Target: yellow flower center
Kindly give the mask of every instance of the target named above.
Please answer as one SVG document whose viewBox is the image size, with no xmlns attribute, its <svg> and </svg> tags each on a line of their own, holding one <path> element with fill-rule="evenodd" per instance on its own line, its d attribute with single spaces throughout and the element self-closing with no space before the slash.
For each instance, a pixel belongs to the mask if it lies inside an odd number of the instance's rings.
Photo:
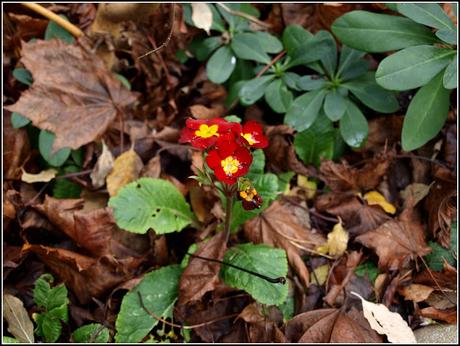
<svg viewBox="0 0 460 346">
<path fill-rule="evenodd" d="M 256 143 L 258 143 L 258 141 L 253 137 L 251 133 L 247 133 L 245 134 L 241 134 L 248 142 L 251 146 L 252 145 Z"/>
<path fill-rule="evenodd" d="M 226 175 L 231 175 L 235 174 L 238 170 L 240 165 L 240 163 L 238 160 L 231 156 L 228 156 L 228 157 L 221 161 L 221 165 Z"/>
<path fill-rule="evenodd" d="M 245 191 L 240 191 L 240 194 L 241 198 L 242 198 L 249 202 L 253 200 L 253 198 L 257 195 L 257 191 L 253 188 Z"/>
<path fill-rule="evenodd" d="M 201 124 L 198 131 L 197 129 L 195 132 L 195 135 L 202 138 L 208 138 L 214 136 L 219 136 L 218 132 L 217 134 L 218 129 L 218 125 L 213 125 L 209 126 L 205 124 Z"/>
</svg>

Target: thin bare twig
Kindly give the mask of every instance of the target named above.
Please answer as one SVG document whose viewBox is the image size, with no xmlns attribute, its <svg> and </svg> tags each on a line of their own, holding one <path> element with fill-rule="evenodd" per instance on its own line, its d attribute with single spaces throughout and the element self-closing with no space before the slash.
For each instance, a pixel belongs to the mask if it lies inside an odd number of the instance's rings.
<svg viewBox="0 0 460 346">
<path fill-rule="evenodd" d="M 238 11 L 233 10 L 228 7 L 222 3 L 217 3 L 218 7 L 219 6 L 229 13 L 236 16 L 239 16 L 248 20 L 249 21 L 254 23 L 262 27 L 267 28 L 271 28 L 271 25 L 262 21 L 261 21 L 255 17 L 244 12 Z"/>
<path fill-rule="evenodd" d="M 286 54 L 286 51 L 284 50 L 281 52 L 276 56 L 260 71 L 259 72 L 256 76 L 256 78 L 260 77 L 261 76 L 272 66 Z"/>
</svg>

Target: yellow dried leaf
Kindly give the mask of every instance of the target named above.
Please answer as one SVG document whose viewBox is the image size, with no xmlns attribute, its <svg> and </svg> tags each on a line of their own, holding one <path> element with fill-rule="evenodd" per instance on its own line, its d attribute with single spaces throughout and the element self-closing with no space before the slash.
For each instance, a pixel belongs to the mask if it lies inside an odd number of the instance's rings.
<svg viewBox="0 0 460 346">
<path fill-rule="evenodd" d="M 319 246 L 315 250 L 322 254 L 328 254 L 332 256 L 341 256 L 346 251 L 349 238 L 348 232 L 342 226 L 341 221 L 334 226 L 332 231 L 328 234 L 328 238 L 327 243 Z"/>
<path fill-rule="evenodd" d="M 126 152 L 121 155 L 114 161 L 113 168 L 111 172 L 107 177 L 106 181 L 107 187 L 108 192 L 111 197 L 115 196 L 122 187 L 138 178 L 141 171 L 143 167 L 143 163 L 141 159 L 134 150 L 130 149 L 130 150 Z"/>
<path fill-rule="evenodd" d="M 363 199 L 365 199 L 369 205 L 378 205 L 384 209 L 384 211 L 390 214 L 395 214 L 396 210 L 396 209 L 392 204 L 387 201 L 383 195 L 376 191 L 370 191 L 364 195 Z"/>
<path fill-rule="evenodd" d="M 32 174 L 28 173 L 23 170 L 22 173 L 21 180 L 27 183 L 46 182 L 48 182 L 55 178 L 56 175 L 58 171 L 56 169 L 50 168 L 51 169 L 44 170 L 37 174 Z"/>
<path fill-rule="evenodd" d="M 297 177 L 297 185 L 307 191 L 307 199 L 313 199 L 317 190 L 317 183 L 314 181 L 310 181 L 307 176 L 299 175 Z"/>
<path fill-rule="evenodd" d="M 310 282 L 321 286 L 325 283 L 328 276 L 329 270 L 329 266 L 330 265 L 326 264 L 318 267 L 314 269 L 314 270 L 310 275 Z"/>
</svg>

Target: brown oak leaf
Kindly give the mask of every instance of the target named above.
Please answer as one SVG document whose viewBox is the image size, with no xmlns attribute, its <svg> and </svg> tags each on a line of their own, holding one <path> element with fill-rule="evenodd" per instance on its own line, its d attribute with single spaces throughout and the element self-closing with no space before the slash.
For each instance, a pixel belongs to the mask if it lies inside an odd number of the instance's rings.
<svg viewBox="0 0 460 346">
<path fill-rule="evenodd" d="M 78 45 L 69 45 L 57 39 L 46 41 L 39 40 L 22 44 L 22 63 L 32 73 L 34 81 L 31 87 L 22 94 L 18 102 L 5 108 L 11 111 L 19 113 L 31 120 L 35 127 L 55 133 L 56 139 L 53 146 L 53 151 L 65 147 L 76 149 L 92 141 L 104 133 L 119 112 L 136 101 L 136 94 L 123 87 L 121 83 L 105 66 L 102 60 L 94 54 L 88 52 Z"/>
</svg>

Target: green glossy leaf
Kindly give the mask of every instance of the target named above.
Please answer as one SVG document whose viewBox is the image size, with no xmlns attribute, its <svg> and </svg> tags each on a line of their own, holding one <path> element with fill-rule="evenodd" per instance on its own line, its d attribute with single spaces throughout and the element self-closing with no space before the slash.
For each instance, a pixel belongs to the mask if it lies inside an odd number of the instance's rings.
<svg viewBox="0 0 460 346">
<path fill-rule="evenodd" d="M 265 100 L 270 107 L 277 113 L 285 113 L 289 107 L 292 101 L 293 97 L 292 93 L 289 91 L 284 83 L 281 79 L 275 79 L 266 87 L 265 92 Z"/>
<path fill-rule="evenodd" d="M 337 48 L 335 40 L 331 33 L 327 31 L 321 30 L 314 36 L 317 36 L 319 40 L 320 38 L 325 40 L 325 52 L 321 60 L 322 63 L 326 71 L 329 76 L 334 76 L 336 71 L 337 63 Z"/>
<path fill-rule="evenodd" d="M 258 31 L 254 32 L 254 34 L 257 37 L 262 48 L 266 53 L 270 53 L 275 54 L 279 53 L 283 50 L 283 46 L 281 42 L 277 37 L 270 34 L 266 32 Z"/>
<path fill-rule="evenodd" d="M 416 88 L 426 84 L 448 64 L 456 53 L 454 50 L 425 45 L 421 45 L 404 49 L 384 59 L 380 64 L 376 72 L 376 80 L 378 84 L 387 89 L 394 90 L 407 90 Z"/>
<path fill-rule="evenodd" d="M 402 132 L 402 147 L 404 151 L 410 151 L 420 147 L 436 136 L 443 126 L 447 118 L 450 101 L 449 96 L 451 91 L 443 87 L 443 72 L 441 72 L 427 84 L 417 91 L 409 106 L 404 120 Z"/>
<path fill-rule="evenodd" d="M 298 82 L 301 77 L 297 74 L 292 72 L 285 72 L 282 76 L 281 78 L 288 88 L 299 91 L 301 90 L 297 85 Z"/>
<path fill-rule="evenodd" d="M 149 178 L 142 178 L 123 187 L 116 196 L 110 198 L 108 205 L 113 208 L 113 212 L 117 225 L 121 228 L 134 233 L 146 233 L 151 227 L 157 235 L 179 231 L 194 222 L 195 218 L 183 196 L 171 182 L 165 180 Z"/>
<path fill-rule="evenodd" d="M 322 76 L 316 75 L 306 75 L 299 78 L 298 77 L 297 83 L 298 90 L 309 91 L 315 90 L 323 88 L 326 82 L 326 81 Z"/>
<path fill-rule="evenodd" d="M 39 136 L 39 149 L 40 153 L 45 160 L 52 166 L 57 167 L 62 166 L 68 158 L 70 154 L 71 150 L 70 148 L 63 148 L 54 153 L 52 151 L 52 147 L 55 140 L 55 135 L 52 133 L 45 130 L 41 130 Z"/>
<path fill-rule="evenodd" d="M 241 123 L 242 119 L 239 117 L 235 115 L 229 115 L 224 117 L 225 120 L 230 122 Z"/>
<path fill-rule="evenodd" d="M 97 323 L 94 323 L 82 326 L 75 330 L 72 334 L 72 338 L 74 342 L 79 343 L 108 343 L 110 337 L 109 330 L 101 324 Z"/>
<path fill-rule="evenodd" d="M 330 90 L 326 96 L 324 102 L 324 110 L 325 114 L 331 121 L 335 121 L 340 120 L 344 113 L 347 107 L 347 98 L 342 95 L 336 90 Z"/>
<path fill-rule="evenodd" d="M 249 29 L 249 23 L 247 19 L 239 16 L 234 15 L 230 13 L 221 6 L 217 4 L 215 5 L 222 16 L 229 23 L 230 27 L 239 30 Z M 244 3 L 223 3 L 226 7 L 233 11 L 239 12 L 243 12 L 251 15 L 257 18 L 260 14 L 258 10 L 250 4 Z"/>
<path fill-rule="evenodd" d="M 266 245 L 242 244 L 228 249 L 224 257 L 224 261 L 232 264 L 273 278 L 286 277 L 288 269 L 286 254 L 284 250 L 270 247 Z M 223 265 L 221 269 L 221 275 L 225 283 L 230 286 L 242 289 L 249 293 L 254 299 L 263 304 L 272 305 L 282 304 L 287 299 L 288 293 L 288 284 L 272 283 L 237 269 Z"/>
<path fill-rule="evenodd" d="M 81 190 L 82 192 L 82 187 L 78 184 L 69 179 L 55 179 L 52 191 L 52 196 L 55 198 L 61 199 L 80 198 Z M 80 172 L 80 168 L 74 165 L 70 165 L 60 169 L 59 176 L 64 175 L 70 173 L 75 173 Z"/>
<path fill-rule="evenodd" d="M 205 61 L 209 56 L 215 50 L 222 45 L 222 39 L 218 36 L 214 36 L 212 37 L 204 38 L 200 37 L 193 40 L 188 48 L 197 59 L 199 61 Z"/>
<path fill-rule="evenodd" d="M 457 32 L 456 30 L 448 29 L 442 29 L 440 30 L 439 30 L 435 33 L 437 37 L 448 44 L 457 45 Z"/>
<path fill-rule="evenodd" d="M 261 98 L 265 94 L 265 90 L 268 85 L 275 77 L 274 75 L 267 75 L 263 76 L 247 81 L 241 88 L 239 94 L 242 103 L 246 105 L 250 105 L 254 103 Z"/>
<path fill-rule="evenodd" d="M 227 46 L 223 46 L 213 53 L 211 57 L 208 61 L 206 67 L 207 74 L 209 79 L 213 82 L 219 84 L 225 82 L 229 78 L 235 67 L 236 63 L 236 58 L 233 54 L 232 50 Z"/>
<path fill-rule="evenodd" d="M 19 128 L 23 127 L 27 125 L 31 122 L 29 119 L 16 112 L 12 112 L 11 117 L 11 123 L 13 128 Z"/>
<path fill-rule="evenodd" d="M 337 72 L 337 76 L 341 76 L 342 72 L 346 71 L 351 67 L 353 62 L 354 63 L 359 62 L 360 60 L 366 53 L 362 51 L 356 50 L 345 45 L 343 45 L 340 53 L 339 66 Z"/>
<path fill-rule="evenodd" d="M 292 57 L 294 56 L 294 52 L 301 46 L 305 44 L 313 35 L 302 27 L 301 25 L 292 24 L 287 26 L 283 32 L 282 39 L 284 47 L 288 55 Z"/>
<path fill-rule="evenodd" d="M 72 44 L 75 40 L 72 34 L 52 20 L 50 20 L 45 32 L 44 36 L 45 40 L 58 39 L 59 39 L 68 44 Z M 64 15 L 58 15 L 62 18 L 67 21 L 69 21 L 67 17 Z"/>
<path fill-rule="evenodd" d="M 229 107 L 235 102 L 239 96 L 239 93 L 241 89 L 245 84 L 248 81 L 244 80 L 240 80 L 240 81 L 230 84 L 230 86 L 228 92 L 227 97 L 224 103 L 224 106 L 228 108 Z"/>
<path fill-rule="evenodd" d="M 442 29 L 454 29 L 455 27 L 450 19 L 440 6 L 439 4 L 433 3 L 398 3 L 397 6 L 398 12 L 418 23 L 426 25 L 433 28 Z"/>
<path fill-rule="evenodd" d="M 336 133 L 331 121 L 323 114 L 320 114 L 316 120 L 309 129 L 303 131 L 296 134 L 294 141 L 294 147 L 297 154 L 302 161 L 306 164 L 313 164 L 317 167 L 319 166 L 322 160 L 328 160 L 332 159 L 334 151 L 335 135 Z"/>
<path fill-rule="evenodd" d="M 327 35 L 325 31 L 320 31 L 314 35 L 314 36 L 307 40 L 307 42 L 301 45 L 293 52 L 292 56 L 292 60 L 288 63 L 286 68 L 291 68 L 295 66 L 308 64 L 321 59 L 326 59 L 331 50 L 331 43 L 329 35 Z"/>
<path fill-rule="evenodd" d="M 370 66 L 370 62 L 367 60 L 360 60 L 356 61 L 353 61 L 341 74 L 340 79 L 342 82 L 352 80 L 357 78 L 365 74 L 369 70 Z"/>
<path fill-rule="evenodd" d="M 360 110 L 352 101 L 348 100 L 347 108 L 343 116 L 340 121 L 339 126 L 342 137 L 348 145 L 354 148 L 358 148 L 362 146 L 365 142 L 367 138 L 368 132 L 368 124 L 366 119 Z"/>
<path fill-rule="evenodd" d="M 143 302 L 147 309 L 157 315 L 164 318 L 172 316 L 172 310 L 178 295 L 178 285 L 182 269 L 177 265 L 170 265 L 153 271 L 145 275 L 141 282 L 128 293 L 123 298 L 118 316 L 116 322 L 116 329 L 115 342 L 120 343 L 135 343 L 139 342 L 160 322 L 147 313 L 143 308 L 140 303 L 138 292 L 141 294 Z"/>
<path fill-rule="evenodd" d="M 386 90 L 375 83 L 375 72 L 370 72 L 361 78 L 344 83 L 342 86 L 350 90 L 352 94 L 356 96 L 363 104 L 376 111 L 383 113 L 391 113 L 395 112 L 400 108 L 399 103 L 394 93 Z"/>
<path fill-rule="evenodd" d="M 409 19 L 391 15 L 380 14 L 364 11 L 352 11 L 343 15 L 336 20 L 331 27 L 332 31 L 339 39 L 344 44 L 352 48 L 368 52 L 382 52 L 401 49 L 407 47 L 426 44 L 430 44 L 436 41 L 436 38 L 430 29 Z"/>
<path fill-rule="evenodd" d="M 231 42 L 231 47 L 233 51 L 238 58 L 259 62 L 264 64 L 268 64 L 271 60 L 271 59 L 264 50 L 262 46 L 259 42 L 258 38 L 255 34 L 251 33 L 242 33 L 234 36 Z"/>
<path fill-rule="evenodd" d="M 300 96 L 293 101 L 285 117 L 284 122 L 298 131 L 302 131 L 305 130 L 311 126 L 317 117 L 320 110 L 322 106 L 326 90 L 323 89 L 319 90 L 311 91 Z"/>
<path fill-rule="evenodd" d="M 378 267 L 371 261 L 367 261 L 363 263 L 362 263 L 356 267 L 355 272 L 356 275 L 362 277 L 367 276 L 372 285 L 375 281 L 379 273 Z"/>
<path fill-rule="evenodd" d="M 30 71 L 24 68 L 15 68 L 12 73 L 15 79 L 24 84 L 28 85 L 28 86 L 32 85 L 33 81 L 33 79 L 32 75 Z"/>
<path fill-rule="evenodd" d="M 71 151 L 71 157 L 74 162 L 76 166 L 81 167 L 83 166 L 84 160 L 84 153 L 81 147 L 80 149 L 72 150 Z"/>
<path fill-rule="evenodd" d="M 455 56 L 447 67 L 444 73 L 443 78 L 443 86 L 447 89 L 453 89 L 457 88 L 457 55 L 455 55 Z"/>
</svg>

